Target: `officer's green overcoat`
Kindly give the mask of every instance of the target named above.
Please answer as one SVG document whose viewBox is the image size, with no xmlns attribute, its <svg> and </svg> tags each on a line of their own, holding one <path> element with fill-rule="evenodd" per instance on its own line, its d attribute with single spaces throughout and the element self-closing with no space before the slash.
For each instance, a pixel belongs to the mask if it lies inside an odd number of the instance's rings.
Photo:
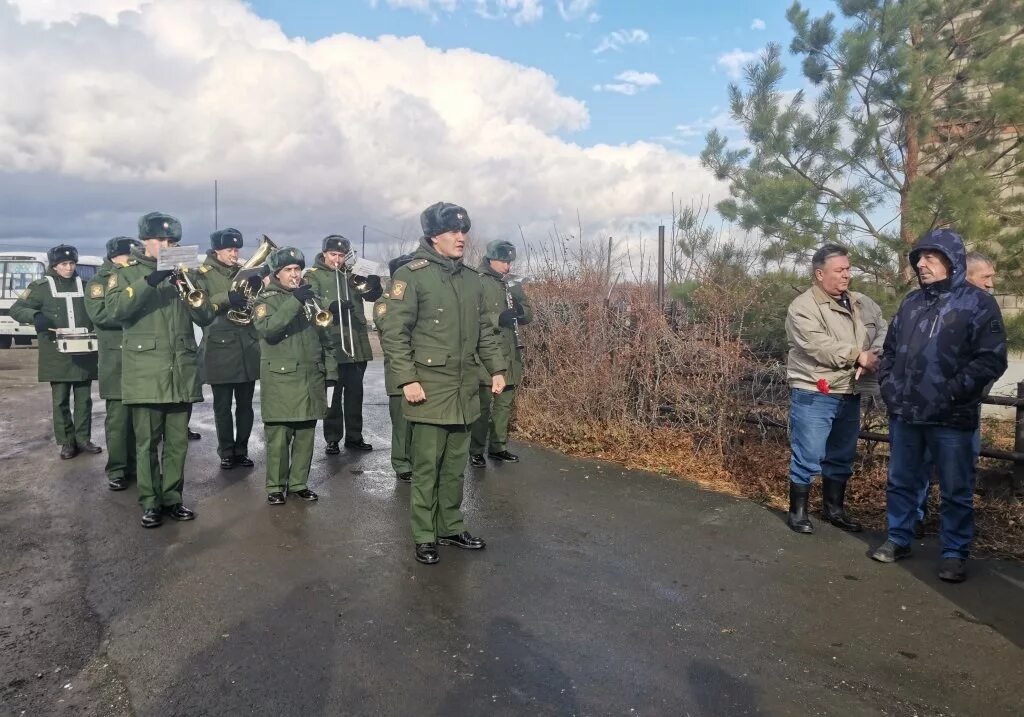
<svg viewBox="0 0 1024 717">
<path fill-rule="evenodd" d="M 246 383 L 258 380 L 260 367 L 259 339 L 252 325 L 240 325 L 228 320 L 227 314 L 231 307 L 227 299 L 232 280 L 238 271 L 238 266 L 228 266 L 220 262 L 210 253 L 199 270 L 200 282 L 204 290 L 208 293 L 212 308 L 216 315 L 214 322 L 204 329 L 200 354 L 204 361 L 203 381 L 209 385 L 220 384 Z"/>
<path fill-rule="evenodd" d="M 409 421 L 441 425 L 469 425 L 480 414 L 477 355 L 491 375 L 504 372 L 506 365 L 483 303 L 481 280 L 479 275 L 463 266 L 461 261 L 442 257 L 425 238 L 411 261 L 396 272 L 390 288 L 381 340 L 398 387 L 419 381 L 426 395 L 426 401 L 416 405 L 404 402 L 404 414 Z"/>
<path fill-rule="evenodd" d="M 489 321 L 488 330 L 498 338 L 504 359 L 507 363 L 506 382 L 508 386 L 516 386 L 521 382 L 523 371 L 522 351 L 517 348 L 514 329 L 501 327 L 499 323 L 499 315 L 508 308 L 505 279 L 490 266 L 487 259 L 483 259 L 480 267 L 474 270 L 480 275 L 483 292 L 483 301 Z M 520 328 L 532 321 L 533 313 L 522 287 L 521 283 L 515 283 L 507 289 L 522 308 L 523 315 L 518 321 Z M 479 373 L 480 385 L 491 385 L 491 376 L 481 365 Z"/>
<path fill-rule="evenodd" d="M 398 396 L 402 395 L 402 388 L 398 384 L 390 363 L 386 353 L 383 360 L 384 367 L 385 389 L 388 396 Z M 374 322 L 379 335 L 383 336 L 383 324 L 388 317 L 387 310 L 388 312 L 387 302 L 389 295 L 386 291 L 374 304 Z"/>
<path fill-rule="evenodd" d="M 352 319 L 354 356 L 347 356 L 349 342 L 347 312 L 342 312 L 341 326 L 335 324 L 328 328 L 328 332 L 338 363 L 366 362 L 371 361 L 373 357 L 368 335 L 367 323 L 363 308 L 363 300 L 355 286 L 351 269 L 346 266 L 340 272 L 325 266 L 322 253 L 316 256 L 314 264 L 305 274 L 305 279 L 314 289 L 318 297 L 323 299 L 322 307 L 327 310 L 330 304 L 339 300 L 339 289 L 343 298 L 347 282 L 350 299 L 355 306 L 351 311 Z"/>
<path fill-rule="evenodd" d="M 274 278 L 260 293 L 254 309 L 254 327 L 261 341 L 260 377 L 261 385 L 261 413 L 264 422 L 297 422 L 323 419 L 327 411 L 326 392 L 326 380 L 337 380 L 337 364 L 326 330 L 318 328 L 306 316 L 303 304 Z"/>
<path fill-rule="evenodd" d="M 141 404 L 191 403 L 202 401 L 197 362 L 197 348 L 192 325 L 207 326 L 214 318 L 208 297 L 198 309 L 192 309 L 181 297 L 177 288 L 167 280 L 153 288 L 146 281 L 146 277 L 156 269 L 156 259 L 147 256 L 140 250 L 133 250 L 132 257 L 127 265 L 112 273 L 108 279 L 107 300 L 111 316 L 123 326 L 122 377 L 122 400 L 126 405 Z"/>
<path fill-rule="evenodd" d="M 99 385 L 100 398 L 111 400 L 121 400 L 121 383 L 123 335 L 120 323 L 112 319 L 106 299 L 107 285 L 112 275 L 120 266 L 106 259 L 86 288 L 86 308 L 90 317 L 94 324 L 100 348 L 98 361 Z"/>
<path fill-rule="evenodd" d="M 36 313 L 41 312 L 47 317 L 54 328 L 66 328 L 70 326 L 66 299 L 54 297 L 47 277 L 53 280 L 57 293 L 77 293 L 79 289 L 77 273 L 69 279 L 63 279 L 52 268 L 47 270 L 44 277 L 31 283 L 11 307 L 10 316 L 19 323 L 32 324 Z M 47 331 L 38 337 L 38 381 L 55 383 L 91 381 L 97 379 L 97 356 L 95 352 L 76 354 L 65 354 L 58 351 L 54 331 Z M 94 328 L 86 310 L 84 281 L 80 289 L 82 296 L 71 299 L 76 327 Z"/>
</svg>

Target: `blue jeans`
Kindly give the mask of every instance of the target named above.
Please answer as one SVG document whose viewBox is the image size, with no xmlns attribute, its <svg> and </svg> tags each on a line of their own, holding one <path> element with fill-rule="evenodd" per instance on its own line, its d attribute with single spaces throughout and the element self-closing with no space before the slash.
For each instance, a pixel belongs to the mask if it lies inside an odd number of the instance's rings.
<svg viewBox="0 0 1024 717">
<path fill-rule="evenodd" d="M 810 485 L 815 475 L 820 475 L 825 479 L 846 483 L 852 472 L 852 468 L 856 453 L 857 439 L 860 428 L 860 395 L 828 394 L 792 388 L 789 427 L 790 431 L 791 455 L 789 478 L 792 483 Z"/>
<path fill-rule="evenodd" d="M 922 473 L 925 478 L 924 486 L 921 493 L 921 497 L 917 513 L 917 521 L 922 522 L 925 520 L 929 495 L 932 486 L 938 482 L 935 475 L 935 467 L 930 453 L 926 446 L 924 462 L 922 464 Z M 975 467 L 980 454 L 981 446 L 981 430 L 979 425 L 972 436 L 971 447 Z"/>
<path fill-rule="evenodd" d="M 934 458 L 934 467 L 939 479 L 941 502 L 941 535 L 944 557 L 967 558 L 974 533 L 973 502 L 975 475 L 974 431 L 931 425 L 918 425 L 906 423 L 895 417 L 890 418 L 891 453 L 887 486 L 888 538 L 901 547 L 909 545 L 913 537 L 913 528 L 921 502 L 921 497 L 927 490 L 928 478 L 921 468 L 927 451 Z"/>
</svg>

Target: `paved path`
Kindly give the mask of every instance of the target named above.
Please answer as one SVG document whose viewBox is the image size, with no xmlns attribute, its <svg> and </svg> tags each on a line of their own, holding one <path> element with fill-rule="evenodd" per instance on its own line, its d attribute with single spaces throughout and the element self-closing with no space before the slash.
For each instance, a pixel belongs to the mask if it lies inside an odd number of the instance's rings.
<svg viewBox="0 0 1024 717">
<path fill-rule="evenodd" d="M 469 526 L 490 544 L 479 554 L 444 548 L 439 566 L 421 566 L 412 560 L 407 514 L 408 486 L 395 484 L 386 449 L 389 433 L 379 362 L 367 374 L 367 439 L 379 448 L 369 455 L 326 457 L 319 438 L 311 482 L 322 501 L 271 508 L 264 503 L 261 430 L 252 446 L 256 470 L 219 471 L 209 402 L 198 407 L 193 422 L 204 438 L 190 447 L 186 495 L 199 520 L 144 532 L 133 490 L 113 494 L 102 487 L 102 455 L 60 462 L 47 438 L 48 390 L 0 383 L 0 469 L 5 477 L 0 503 L 0 714 L 194 715 L 906 715 L 1023 715 L 1024 569 L 1006 562 L 977 562 L 970 582 L 950 587 L 934 579 L 935 545 L 927 544 L 912 561 L 884 567 L 864 557 L 871 536 L 858 539 L 826 527 L 810 538 L 790 533 L 777 513 L 674 480 L 517 444 L 523 463 L 467 471 L 465 510 Z"/>
</svg>

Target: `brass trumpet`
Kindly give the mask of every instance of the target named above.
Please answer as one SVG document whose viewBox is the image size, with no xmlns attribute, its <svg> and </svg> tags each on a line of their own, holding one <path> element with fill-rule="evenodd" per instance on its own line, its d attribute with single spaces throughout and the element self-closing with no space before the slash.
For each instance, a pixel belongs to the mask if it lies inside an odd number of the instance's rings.
<svg viewBox="0 0 1024 717">
<path fill-rule="evenodd" d="M 181 298 L 193 309 L 199 309 L 207 299 L 206 293 L 195 286 L 189 277 L 187 267 L 183 265 L 179 265 L 178 269 L 175 273 L 174 282 L 178 289 Z"/>
<path fill-rule="evenodd" d="M 333 323 L 333 316 L 330 312 L 323 309 L 318 303 L 315 298 L 310 298 L 304 305 L 306 318 L 320 328 L 325 328 L 329 326 Z"/>
</svg>

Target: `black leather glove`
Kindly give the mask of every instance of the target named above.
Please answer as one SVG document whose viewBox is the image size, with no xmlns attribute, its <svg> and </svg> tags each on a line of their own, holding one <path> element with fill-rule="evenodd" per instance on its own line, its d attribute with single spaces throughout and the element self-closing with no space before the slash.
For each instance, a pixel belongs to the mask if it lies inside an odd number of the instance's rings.
<svg viewBox="0 0 1024 717">
<path fill-rule="evenodd" d="M 34 315 L 33 322 L 37 335 L 41 336 L 45 334 L 49 328 L 53 327 L 53 323 L 42 312 L 38 312 Z"/>
<path fill-rule="evenodd" d="M 156 287 L 174 273 L 173 270 L 155 270 L 146 277 L 146 282 L 152 287 Z"/>
<path fill-rule="evenodd" d="M 260 275 L 256 274 L 248 277 L 246 280 L 250 288 L 253 292 L 257 291 L 262 288 L 263 283 L 263 279 Z"/>
<path fill-rule="evenodd" d="M 247 307 L 247 299 L 241 292 L 230 290 L 228 293 L 228 302 L 233 309 L 242 310 Z"/>
<path fill-rule="evenodd" d="M 517 318 L 523 316 L 524 312 L 522 306 L 518 300 L 514 296 L 511 297 L 512 305 L 513 310 L 517 313 Z"/>
<path fill-rule="evenodd" d="M 499 314 L 499 321 L 498 319 L 499 326 L 506 328 L 514 328 L 515 322 L 519 315 L 515 309 L 506 309 Z"/>
<path fill-rule="evenodd" d="M 311 299 L 313 299 L 315 294 L 313 288 L 307 284 L 301 284 L 293 290 L 292 294 L 295 299 L 304 304 Z"/>
<path fill-rule="evenodd" d="M 339 300 L 332 303 L 332 306 L 337 308 L 338 312 L 346 311 L 355 310 L 355 305 L 352 301 L 348 300 Z"/>
<path fill-rule="evenodd" d="M 366 279 L 367 288 L 361 295 L 364 300 L 370 301 L 374 301 L 383 294 L 383 288 L 380 277 L 376 275 L 368 275 Z"/>
</svg>

